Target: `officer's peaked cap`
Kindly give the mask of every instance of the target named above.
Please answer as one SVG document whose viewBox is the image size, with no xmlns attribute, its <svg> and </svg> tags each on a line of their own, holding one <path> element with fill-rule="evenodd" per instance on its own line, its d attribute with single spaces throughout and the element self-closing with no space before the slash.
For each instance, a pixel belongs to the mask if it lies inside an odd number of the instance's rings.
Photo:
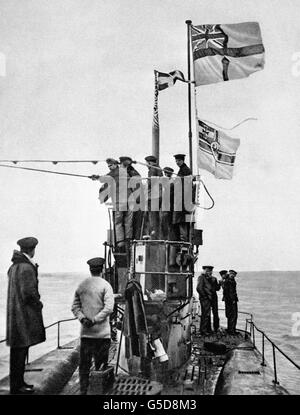
<svg viewBox="0 0 300 415">
<path fill-rule="evenodd" d="M 38 243 L 38 240 L 34 237 L 26 237 L 17 241 L 17 244 L 22 248 L 31 249 L 35 248 Z"/>
<path fill-rule="evenodd" d="M 121 163 L 127 160 L 131 162 L 132 162 L 132 158 L 128 156 L 121 156 L 123 157 L 119 157 L 119 159 Z"/>
<path fill-rule="evenodd" d="M 111 164 L 118 164 L 120 163 L 116 160 L 112 158 L 108 158 L 107 157 L 106 162 L 108 165 Z"/>
<path fill-rule="evenodd" d="M 162 170 L 165 172 L 172 173 L 174 172 L 174 169 L 170 167 L 166 167 Z"/>
<path fill-rule="evenodd" d="M 221 276 L 227 274 L 228 271 L 226 270 L 221 270 L 219 273 Z"/>
<path fill-rule="evenodd" d="M 105 262 L 105 259 L 100 257 L 96 257 L 87 261 L 87 263 L 90 267 L 92 269 L 101 269 L 103 266 Z"/>
<path fill-rule="evenodd" d="M 173 158 L 181 160 L 185 160 L 185 154 L 177 154 L 173 156 L 175 157 Z"/>
<path fill-rule="evenodd" d="M 205 270 L 208 269 L 206 270 L 212 271 L 214 267 L 210 265 L 206 265 L 201 267 L 203 268 L 201 269 Z"/>
<path fill-rule="evenodd" d="M 145 156 L 145 161 L 150 162 L 155 162 L 155 163 L 157 162 L 157 158 L 155 156 L 151 155 L 146 157 Z"/>
</svg>

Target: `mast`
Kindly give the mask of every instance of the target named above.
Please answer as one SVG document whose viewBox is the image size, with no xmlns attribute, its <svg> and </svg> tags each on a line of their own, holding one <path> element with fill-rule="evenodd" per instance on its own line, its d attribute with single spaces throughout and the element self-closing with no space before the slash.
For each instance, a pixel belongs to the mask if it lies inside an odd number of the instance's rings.
<svg viewBox="0 0 300 415">
<path fill-rule="evenodd" d="M 192 136 L 191 115 L 191 83 L 189 82 L 188 85 L 188 130 L 189 146 L 189 150 L 190 168 L 193 173 L 193 161 L 192 140 Z M 191 78 L 191 64 L 190 60 L 191 56 L 190 57 L 191 47 L 191 27 L 192 21 L 190 20 L 186 20 L 187 28 L 187 61 L 188 75 L 188 79 L 190 82 Z"/>
<path fill-rule="evenodd" d="M 159 147 L 159 127 L 158 106 L 158 74 L 156 70 L 154 72 L 155 81 L 154 98 L 153 118 L 152 129 L 152 155 L 154 155 L 157 159 L 158 164 L 159 162 L 159 152 L 160 154 Z"/>
</svg>

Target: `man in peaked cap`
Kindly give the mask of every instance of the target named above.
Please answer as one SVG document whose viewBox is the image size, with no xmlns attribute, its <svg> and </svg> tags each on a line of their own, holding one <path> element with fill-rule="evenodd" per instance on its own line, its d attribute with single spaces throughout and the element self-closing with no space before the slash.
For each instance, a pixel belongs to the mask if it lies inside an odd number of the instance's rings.
<svg viewBox="0 0 300 415">
<path fill-rule="evenodd" d="M 186 165 L 185 160 L 185 154 L 176 154 L 175 156 L 174 154 L 175 161 L 178 167 L 179 167 L 178 176 L 188 176 L 192 174 L 192 173 L 189 167 Z"/>
<path fill-rule="evenodd" d="M 161 191 L 159 183 L 156 177 L 162 177 L 163 175 L 162 171 L 160 167 L 157 162 L 157 157 L 151 155 L 144 158 L 148 165 L 148 179 L 147 183 L 148 187 L 147 197 L 148 213 L 146 216 L 145 220 L 148 226 L 147 230 L 153 239 L 159 239 L 159 231 L 160 213 L 161 195 Z"/>
<path fill-rule="evenodd" d="M 149 164 L 152 163 L 156 164 L 157 162 L 157 157 L 152 155 L 147 156 L 145 157 L 145 161 Z"/>
<path fill-rule="evenodd" d="M 129 176 L 129 177 L 138 176 L 140 176 L 139 172 L 131 165 L 134 163 L 131 157 L 127 156 L 122 156 L 120 157 L 119 158 L 121 167 L 126 168 Z"/>
<path fill-rule="evenodd" d="M 225 281 L 223 291 L 227 321 L 227 330 L 228 334 L 232 335 L 236 335 L 236 327 L 238 315 L 238 298 L 236 288 L 236 283 L 235 279 L 237 272 L 233 270 L 228 270 L 228 276 Z"/>
<path fill-rule="evenodd" d="M 112 158 L 107 158 L 106 161 L 108 167 L 110 171 L 111 171 L 117 168 L 119 164 L 120 163 L 116 160 Z"/>
<path fill-rule="evenodd" d="M 108 158 L 106 161 L 110 171 L 100 179 L 100 176 L 95 176 L 95 178 L 100 180 L 103 184 L 99 190 L 99 197 L 100 203 L 104 203 L 111 199 L 113 206 L 113 217 L 116 245 L 116 249 L 119 251 L 125 251 L 129 252 L 129 242 L 133 236 L 133 217 L 134 213 L 128 202 L 129 197 L 133 190 L 128 185 L 131 176 L 139 175 L 134 168 L 130 169 L 132 158 L 125 156 L 120 158 L 120 163 L 116 160 L 112 158 Z"/>
<path fill-rule="evenodd" d="M 197 289 L 199 296 L 201 308 L 201 314 L 200 333 L 203 335 L 209 335 L 211 332 L 211 310 L 213 314 L 213 323 L 214 331 L 218 331 L 219 327 L 218 302 L 217 291 L 221 288 L 216 278 L 212 276 L 212 272 L 214 267 L 209 265 L 202 266 L 203 272 L 198 279 Z"/>
<path fill-rule="evenodd" d="M 106 161 L 108 167 L 111 173 L 112 172 L 118 168 L 119 162 L 116 160 L 112 158 L 107 158 Z M 89 177 L 95 181 L 100 179 L 100 176 L 98 175 L 93 175 Z"/>
<path fill-rule="evenodd" d="M 38 289 L 38 265 L 33 262 L 32 258 L 34 257 L 36 245 L 38 244 L 38 240 L 33 237 L 27 237 L 16 241 L 20 247 L 20 251 L 14 250 L 12 258 L 12 264 L 8 271 L 7 323 L 7 345 L 10 346 L 10 394 L 33 394 L 33 385 L 28 385 L 24 380 L 25 362 L 29 347 L 45 341 L 45 330 L 43 322 L 42 311 L 43 306 Z"/>
<path fill-rule="evenodd" d="M 219 273 L 221 277 L 220 286 L 222 287 L 223 291 L 223 296 L 222 301 L 226 301 L 224 299 L 224 284 L 228 276 L 228 271 L 226 270 L 221 270 Z M 226 315 L 226 310 L 225 313 Z"/>
<path fill-rule="evenodd" d="M 170 167 L 163 168 L 163 172 L 165 176 L 164 180 L 168 181 L 169 187 L 164 185 L 162 191 L 162 200 L 161 219 L 162 239 L 167 239 L 170 241 L 176 241 L 177 237 L 174 227 L 173 223 L 174 203 L 174 180 L 172 176 L 175 170 Z M 170 244 L 169 265 L 172 267 L 176 265 L 176 246 Z"/>
<path fill-rule="evenodd" d="M 189 235 L 190 223 L 187 221 L 186 216 L 191 214 L 191 212 L 185 209 L 185 194 L 189 189 L 185 187 L 184 177 L 193 175 L 190 169 L 185 163 L 185 154 L 176 154 L 174 156 L 176 164 L 179 168 L 176 180 L 182 180 L 182 191 L 181 210 L 175 210 L 173 216 L 173 224 L 174 224 L 178 234 L 178 238 L 180 241 L 187 242 L 189 241 Z"/>
<path fill-rule="evenodd" d="M 75 317 L 77 317 L 81 324 L 80 361 L 79 367 L 80 387 L 80 393 L 83 395 L 87 394 L 89 383 L 89 376 L 92 359 L 94 357 L 95 366 L 95 370 L 104 369 L 107 367 L 109 351 L 111 339 L 110 316 L 114 309 L 114 297 L 113 290 L 110 284 L 103 278 L 103 269 L 105 262 L 104 258 L 97 257 L 86 261 L 90 269 L 91 276 L 82 281 L 76 290 L 72 306 L 72 311 Z"/>
<path fill-rule="evenodd" d="M 163 170 L 165 176 L 169 178 L 171 178 L 174 172 L 174 169 L 170 167 L 164 167 Z"/>
</svg>

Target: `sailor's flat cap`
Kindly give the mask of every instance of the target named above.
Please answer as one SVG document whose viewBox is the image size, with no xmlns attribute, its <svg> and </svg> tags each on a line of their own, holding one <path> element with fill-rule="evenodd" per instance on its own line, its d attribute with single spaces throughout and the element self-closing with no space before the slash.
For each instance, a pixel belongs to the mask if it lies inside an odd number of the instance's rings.
<svg viewBox="0 0 300 415">
<path fill-rule="evenodd" d="M 91 268 L 102 268 L 105 262 L 105 259 L 100 257 L 94 257 L 96 258 L 89 259 L 87 262 L 87 263 L 90 267 Z"/>
<path fill-rule="evenodd" d="M 185 160 L 185 154 L 177 154 L 173 156 L 175 157 L 173 158 L 180 160 Z"/>
<path fill-rule="evenodd" d="M 107 157 L 106 162 L 108 165 L 113 164 L 118 164 L 120 163 L 116 160 L 112 158 L 108 158 Z"/>
<path fill-rule="evenodd" d="M 174 171 L 174 169 L 170 167 L 165 167 L 164 166 L 163 171 L 169 173 L 173 173 Z"/>
<path fill-rule="evenodd" d="M 32 249 L 35 248 L 38 243 L 38 240 L 34 237 L 26 237 L 17 241 L 17 244 L 22 248 Z"/>
<path fill-rule="evenodd" d="M 132 162 L 132 158 L 127 156 L 121 156 L 123 157 L 119 157 L 119 159 L 121 163 L 127 160 L 131 162 Z"/>
<path fill-rule="evenodd" d="M 202 266 L 202 268 L 203 270 L 208 269 L 206 270 L 212 271 L 214 267 L 210 265 L 206 265 Z"/>
<path fill-rule="evenodd" d="M 151 155 L 146 157 L 145 156 L 145 161 L 148 162 L 155 162 L 155 163 L 157 162 L 157 158 L 155 156 Z"/>
<path fill-rule="evenodd" d="M 234 270 L 229 270 L 228 272 L 232 274 L 237 275 L 237 272 Z"/>
<path fill-rule="evenodd" d="M 218 273 L 222 276 L 223 275 L 225 275 L 229 272 L 226 270 L 222 270 Z"/>
</svg>

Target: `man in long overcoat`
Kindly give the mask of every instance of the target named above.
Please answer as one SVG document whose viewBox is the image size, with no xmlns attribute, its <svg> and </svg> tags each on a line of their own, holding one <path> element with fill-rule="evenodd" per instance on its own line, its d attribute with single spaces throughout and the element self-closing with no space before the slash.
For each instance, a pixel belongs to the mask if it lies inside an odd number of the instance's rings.
<svg viewBox="0 0 300 415">
<path fill-rule="evenodd" d="M 203 273 L 198 277 L 197 291 L 199 294 L 200 303 L 201 307 L 201 314 L 200 331 L 201 335 L 208 335 L 212 332 L 211 327 L 211 310 L 213 314 L 213 322 L 214 332 L 218 331 L 219 327 L 218 301 L 217 291 L 221 288 L 216 278 L 212 276 L 213 266 L 203 266 Z"/>
<path fill-rule="evenodd" d="M 28 385 L 24 380 L 25 362 L 29 347 L 45 341 L 45 330 L 43 322 L 42 311 L 43 304 L 40 300 L 38 288 L 38 265 L 34 263 L 32 259 L 35 253 L 35 248 L 38 243 L 37 239 L 32 237 L 28 237 L 19 240 L 17 243 L 20 247 L 20 251 L 13 251 L 12 264 L 8 271 L 7 323 L 7 344 L 10 348 L 10 394 L 29 394 L 33 393 L 33 385 Z"/>
<path fill-rule="evenodd" d="M 238 315 L 238 299 L 236 287 L 236 283 L 235 279 L 237 272 L 233 270 L 229 270 L 228 274 L 229 274 L 225 281 L 223 290 L 225 305 L 227 321 L 227 330 L 228 334 L 232 335 L 236 335 L 236 327 Z"/>
<path fill-rule="evenodd" d="M 181 180 L 182 202 L 181 210 L 174 210 L 173 215 L 173 224 L 177 230 L 178 235 L 178 239 L 183 242 L 188 242 L 189 240 L 190 223 L 186 221 L 186 215 L 192 214 L 190 213 L 192 212 L 185 209 L 185 197 L 189 189 L 184 186 L 188 184 L 184 182 L 184 177 L 188 176 L 192 176 L 191 170 L 185 163 L 185 154 L 177 154 L 174 155 L 176 163 L 179 168 L 176 180 Z M 176 183 L 175 188 L 176 190 Z M 175 204 L 176 207 L 176 201 Z"/>
</svg>

